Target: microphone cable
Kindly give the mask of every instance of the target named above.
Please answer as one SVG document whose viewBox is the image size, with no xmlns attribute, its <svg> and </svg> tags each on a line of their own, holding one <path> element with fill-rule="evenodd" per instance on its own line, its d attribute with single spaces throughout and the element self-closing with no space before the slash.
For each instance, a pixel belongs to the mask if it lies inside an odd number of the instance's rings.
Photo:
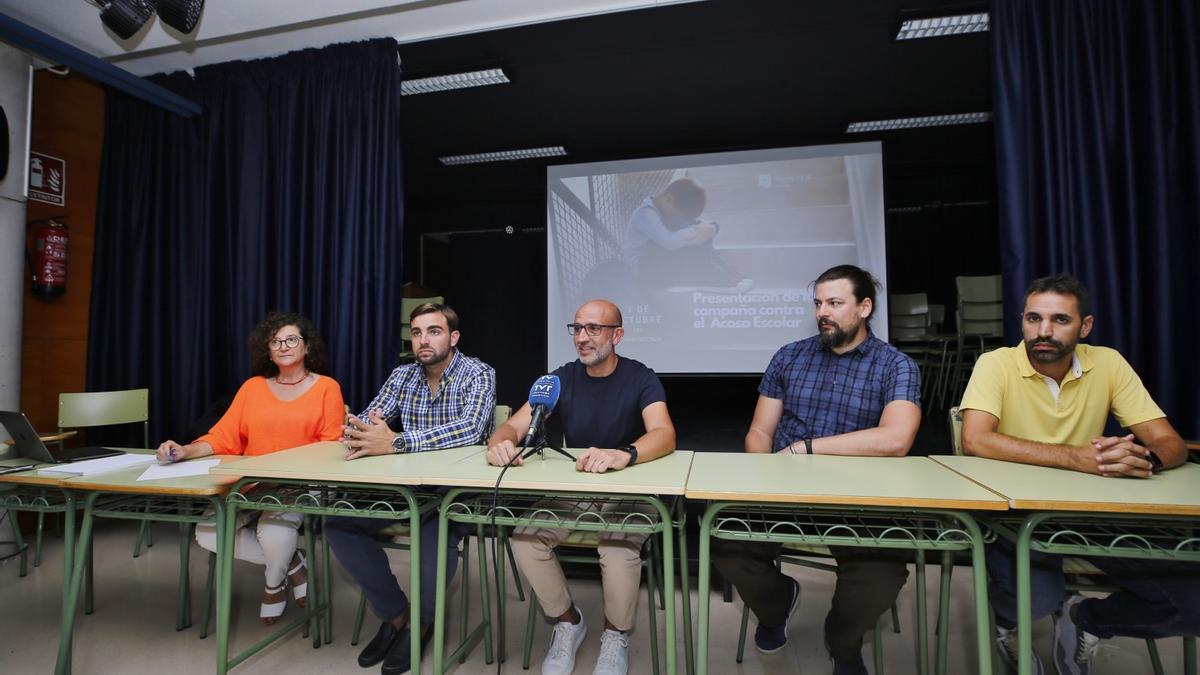
<svg viewBox="0 0 1200 675">
<path fill-rule="evenodd" d="M 492 566 L 495 579 L 495 615 L 497 620 L 495 624 L 497 635 L 501 624 L 507 618 L 501 615 L 503 604 L 501 599 L 505 582 L 501 575 L 501 570 L 499 560 L 498 542 L 500 538 L 496 523 L 496 512 L 499 505 L 499 488 L 504 475 L 516 459 L 523 456 L 528 447 L 523 442 L 520 447 L 510 459 L 503 465 L 493 488 L 493 498 L 490 511 L 490 525 L 492 532 Z M 496 641 L 497 651 L 496 657 L 497 675 L 502 674 L 502 660 L 500 656 L 504 650 L 504 646 L 498 638 Z M 544 440 L 540 439 L 535 442 L 535 448 L 544 444 Z M 514 566 L 513 574 L 516 575 L 520 572 Z M 464 578 L 468 571 L 464 569 Z M 531 596 L 528 601 L 533 601 Z"/>
</svg>

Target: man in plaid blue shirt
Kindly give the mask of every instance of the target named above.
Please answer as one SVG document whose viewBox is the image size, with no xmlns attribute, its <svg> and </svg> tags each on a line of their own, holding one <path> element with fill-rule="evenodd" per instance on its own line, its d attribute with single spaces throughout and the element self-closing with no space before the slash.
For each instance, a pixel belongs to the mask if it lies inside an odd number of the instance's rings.
<svg viewBox="0 0 1200 675">
<path fill-rule="evenodd" d="M 349 461 L 363 456 L 426 451 L 483 443 L 491 429 L 495 404 L 495 375 L 492 367 L 458 351 L 458 316 L 451 307 L 427 302 L 417 307 L 410 316 L 412 343 L 417 362 L 395 368 L 373 401 L 357 416 L 350 415 L 343 439 Z M 407 627 L 408 600 L 390 569 L 389 561 L 378 539 L 378 532 L 394 523 L 386 519 L 358 517 L 327 518 L 325 534 L 340 562 L 360 585 L 376 613 L 383 619 L 379 630 L 357 659 L 362 668 L 380 664 L 383 675 L 397 675 L 409 671 L 410 633 Z M 438 521 L 435 516 L 421 526 L 421 618 L 423 641 L 428 639 L 434 618 Z M 459 542 L 472 526 L 451 525 L 447 547 L 447 569 L 452 576 L 457 566 Z M 393 431 L 387 420 L 398 420 L 400 431 Z"/>
<path fill-rule="evenodd" d="M 921 421 L 919 371 L 912 359 L 870 333 L 869 324 L 878 283 L 868 272 L 850 264 L 827 269 L 815 282 L 814 303 L 819 335 L 785 345 L 775 354 L 760 384 L 758 403 L 744 444 L 747 452 L 884 456 L 905 456 L 909 450 Z M 833 659 L 835 675 L 867 674 L 861 655 L 862 636 L 893 603 L 907 577 L 905 552 L 835 546 L 832 551 L 838 562 L 837 581 L 831 608 L 825 620 L 825 641 Z M 786 646 L 788 622 L 799 603 L 800 584 L 774 566 L 781 544 L 716 540 L 712 560 L 724 576 L 737 587 L 746 605 L 753 610 L 758 621 L 754 643 L 762 653 L 773 653 Z"/>
</svg>

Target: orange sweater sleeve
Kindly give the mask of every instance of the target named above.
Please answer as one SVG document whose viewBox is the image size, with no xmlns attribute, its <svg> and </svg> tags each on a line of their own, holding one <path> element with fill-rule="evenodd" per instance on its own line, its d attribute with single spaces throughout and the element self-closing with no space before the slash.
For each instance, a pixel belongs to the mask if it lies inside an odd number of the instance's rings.
<svg viewBox="0 0 1200 675">
<path fill-rule="evenodd" d="M 243 432 L 245 428 L 243 418 L 254 398 L 252 388 L 260 378 L 255 377 L 245 381 L 236 394 L 229 408 L 208 433 L 192 442 L 207 442 L 213 449 L 214 454 L 244 455 L 247 440 Z"/>
<path fill-rule="evenodd" d="M 319 440 L 324 441 L 338 440 L 342 437 L 345 418 L 345 410 L 344 399 L 338 382 L 332 378 L 326 377 L 322 381 L 328 380 L 329 385 L 322 394 L 322 425 Z"/>
</svg>

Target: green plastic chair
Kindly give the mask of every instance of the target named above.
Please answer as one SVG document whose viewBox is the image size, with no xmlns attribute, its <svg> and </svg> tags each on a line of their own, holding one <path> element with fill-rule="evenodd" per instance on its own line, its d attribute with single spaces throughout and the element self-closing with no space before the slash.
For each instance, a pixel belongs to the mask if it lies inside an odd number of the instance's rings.
<svg viewBox="0 0 1200 675">
<path fill-rule="evenodd" d="M 148 447 L 148 388 L 107 392 L 65 393 L 59 395 L 58 433 L 66 438 L 68 429 L 138 423 L 143 424 L 143 444 Z M 85 614 L 91 614 L 94 610 L 91 555 L 89 557 L 84 587 L 85 603 Z M 45 514 L 39 511 L 34 547 L 34 567 L 40 566 L 42 544 L 45 526 Z M 134 547 L 134 558 L 139 554 L 141 541 L 148 532 L 147 522 L 143 521 Z M 58 440 L 59 449 L 63 448 L 63 440 Z"/>
<path fill-rule="evenodd" d="M 498 428 L 506 422 L 511 416 L 513 407 L 505 405 L 496 405 L 495 408 L 493 422 L 493 430 Z"/>
<path fill-rule="evenodd" d="M 139 389 L 99 392 L 63 393 L 59 395 L 58 429 L 60 433 L 72 429 L 141 423 L 143 431 L 143 447 L 149 448 L 148 409 L 148 389 Z M 153 531 L 150 521 L 142 521 L 133 549 L 133 557 L 139 557 L 143 540 L 149 545 L 153 545 Z M 40 563 L 40 551 L 42 523 L 39 517 L 38 539 L 35 548 L 35 567 Z"/>
</svg>

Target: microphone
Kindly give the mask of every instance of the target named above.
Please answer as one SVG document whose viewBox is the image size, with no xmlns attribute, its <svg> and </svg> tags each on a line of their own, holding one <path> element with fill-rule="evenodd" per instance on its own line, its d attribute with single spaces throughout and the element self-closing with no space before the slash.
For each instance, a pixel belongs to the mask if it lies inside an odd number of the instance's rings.
<svg viewBox="0 0 1200 675">
<path fill-rule="evenodd" d="M 553 410 L 556 405 L 560 395 L 560 380 L 557 375 L 547 374 L 537 379 L 531 387 L 528 400 L 533 412 L 527 434 L 521 444 L 522 447 L 528 447 L 536 443 L 538 433 L 544 423 L 545 419 Z"/>
</svg>

